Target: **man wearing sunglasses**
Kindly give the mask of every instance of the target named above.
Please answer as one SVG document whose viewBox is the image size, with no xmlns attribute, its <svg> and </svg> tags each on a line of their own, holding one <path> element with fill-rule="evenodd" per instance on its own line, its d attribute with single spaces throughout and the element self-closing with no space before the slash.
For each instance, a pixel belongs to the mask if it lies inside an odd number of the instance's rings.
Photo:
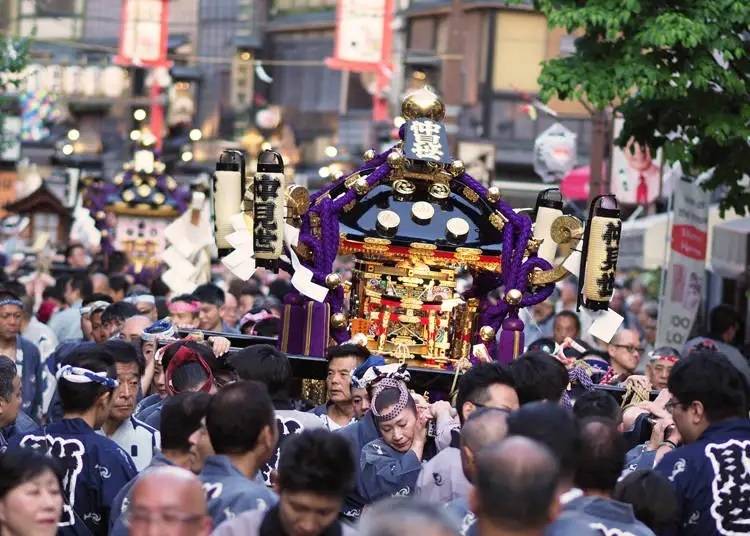
<svg viewBox="0 0 750 536">
<path fill-rule="evenodd" d="M 678 498 L 680 517 L 670 533 L 685 536 L 704 536 L 747 533 L 750 526 L 750 503 L 747 499 L 750 487 L 750 421 L 748 417 L 748 387 L 741 374 L 722 353 L 697 351 L 675 364 L 669 376 L 668 387 L 671 397 L 665 408 L 671 414 L 678 433 L 670 435 L 657 450 L 656 459 L 662 458 L 656 469 L 672 483 Z"/>
<path fill-rule="evenodd" d="M 603 384 L 616 385 L 621 383 L 634 373 L 639 363 L 641 355 L 644 350 L 640 335 L 636 330 L 623 329 L 617 332 L 608 346 L 607 350 L 610 360 L 610 368 L 599 383 Z"/>
</svg>

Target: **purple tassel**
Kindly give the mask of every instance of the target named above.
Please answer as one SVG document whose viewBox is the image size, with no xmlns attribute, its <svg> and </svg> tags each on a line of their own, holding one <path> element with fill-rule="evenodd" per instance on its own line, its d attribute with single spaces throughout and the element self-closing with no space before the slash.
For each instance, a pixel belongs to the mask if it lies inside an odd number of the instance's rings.
<svg viewBox="0 0 750 536">
<path fill-rule="evenodd" d="M 497 360 L 504 364 L 508 364 L 518 357 L 524 350 L 524 325 L 523 321 L 516 317 L 507 317 L 502 324 L 502 329 L 498 345 Z"/>
</svg>

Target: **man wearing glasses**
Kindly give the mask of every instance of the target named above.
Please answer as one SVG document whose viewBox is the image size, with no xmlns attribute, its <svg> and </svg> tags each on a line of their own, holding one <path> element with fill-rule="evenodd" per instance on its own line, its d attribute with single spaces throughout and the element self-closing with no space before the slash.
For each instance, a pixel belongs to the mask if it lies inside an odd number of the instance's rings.
<svg viewBox="0 0 750 536">
<path fill-rule="evenodd" d="M 747 499 L 750 486 L 750 422 L 748 418 L 748 388 L 741 374 L 724 355 L 718 352 L 697 351 L 675 364 L 668 379 L 668 388 L 672 398 L 665 407 L 672 415 L 677 432 L 666 438 L 657 451 L 656 460 L 662 459 L 655 469 L 671 482 L 678 498 L 680 517 L 672 530 L 664 532 L 686 536 L 707 536 L 723 534 L 747 534 L 750 527 L 750 503 Z"/>
<path fill-rule="evenodd" d="M 132 500 L 126 515 L 126 522 L 131 536 L 144 536 L 152 534 L 159 534 L 163 536 L 207 536 L 211 533 L 212 521 L 207 512 L 206 498 L 199 479 L 187 470 L 177 467 L 171 466 L 154 468 L 137 480 L 132 491 Z"/>
<path fill-rule="evenodd" d="M 625 381 L 629 376 L 633 375 L 639 363 L 641 355 L 644 351 L 639 332 L 635 330 L 624 329 L 617 332 L 609 344 L 607 349 L 610 360 L 610 367 L 601 380 L 599 384 L 617 385 Z"/>
</svg>

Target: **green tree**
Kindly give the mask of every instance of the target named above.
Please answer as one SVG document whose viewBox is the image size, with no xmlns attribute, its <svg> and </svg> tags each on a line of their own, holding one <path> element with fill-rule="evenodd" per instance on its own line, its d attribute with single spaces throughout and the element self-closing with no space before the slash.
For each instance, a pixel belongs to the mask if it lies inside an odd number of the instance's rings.
<svg viewBox="0 0 750 536">
<path fill-rule="evenodd" d="M 7 142 L 4 138 L 4 131 L 3 127 L 5 119 L 4 110 L 12 106 L 16 99 L 15 94 L 22 80 L 22 73 L 28 63 L 30 43 L 30 38 L 18 39 L 0 36 L 0 148 L 3 148 Z"/>
<path fill-rule="evenodd" d="M 750 173 L 750 4 L 744 0 L 537 0 L 536 7 L 546 15 L 551 26 L 564 28 L 570 33 L 579 32 L 575 54 L 546 61 L 539 80 L 542 98 L 580 99 L 598 111 L 612 107 L 624 116 L 624 128 L 617 142 L 622 147 L 631 137 L 654 148 L 662 148 L 667 162 L 681 161 L 684 169 L 695 175 L 714 168 L 713 176 L 705 186 L 710 189 L 725 187 L 721 209 L 733 208 L 741 214 L 750 209 L 750 189 L 742 176 Z"/>
</svg>

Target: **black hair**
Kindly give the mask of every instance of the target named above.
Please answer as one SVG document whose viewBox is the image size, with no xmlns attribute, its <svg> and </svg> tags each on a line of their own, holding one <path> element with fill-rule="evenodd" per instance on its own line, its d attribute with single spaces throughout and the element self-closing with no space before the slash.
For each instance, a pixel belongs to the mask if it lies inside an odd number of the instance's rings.
<svg viewBox="0 0 750 536">
<path fill-rule="evenodd" d="M 261 320 L 254 325 L 253 330 L 255 335 L 260 336 L 272 337 L 277 336 L 281 331 L 281 319 L 274 317 Z"/>
<path fill-rule="evenodd" d="M 365 346 L 347 343 L 348 344 L 344 344 L 328 347 L 326 354 L 326 358 L 329 362 L 334 359 L 345 357 L 355 357 L 359 365 L 371 356 L 370 352 Z"/>
<path fill-rule="evenodd" d="M 115 363 L 121 363 L 125 364 L 134 363 L 137 365 L 139 377 L 144 375 L 145 369 L 145 360 L 133 344 L 127 341 L 119 339 L 106 340 L 102 345 L 107 352 L 112 356 Z"/>
<path fill-rule="evenodd" d="M 399 402 L 401 393 L 399 389 L 394 387 L 386 387 L 378 392 L 377 396 L 373 399 L 373 405 L 379 414 L 383 414 L 386 409 L 398 403 Z M 416 413 L 416 404 L 412 396 L 410 394 L 407 399 L 407 403 L 406 408 Z"/>
<path fill-rule="evenodd" d="M 125 320 L 129 318 L 140 314 L 134 304 L 123 301 L 110 304 L 103 312 L 101 320 L 105 324 L 115 321 L 123 322 Z"/>
<path fill-rule="evenodd" d="M 110 275 L 109 282 L 110 289 L 114 292 L 122 292 L 123 296 L 127 294 L 130 287 L 130 283 L 125 275 L 117 273 Z"/>
<path fill-rule="evenodd" d="M 281 492 L 305 492 L 343 499 L 353 489 L 355 473 L 355 459 L 346 438 L 322 428 L 318 428 L 295 434 L 284 442 L 279 459 L 278 470 L 279 485 Z"/>
<path fill-rule="evenodd" d="M 99 397 L 104 393 L 113 391 L 113 389 L 96 382 L 76 383 L 60 378 L 56 384 L 64 412 L 84 412 L 93 407 Z M 93 347 L 89 346 L 73 351 L 67 361 L 70 365 L 87 369 L 95 373 L 100 372 L 106 372 L 108 377 L 115 379 L 116 375 L 115 363 L 113 358 L 103 345 L 97 345 Z"/>
<path fill-rule="evenodd" d="M 0 300 L 15 300 L 20 301 L 20 297 L 18 294 L 4 288 L 0 288 Z"/>
<path fill-rule="evenodd" d="M 569 479 L 573 477 L 576 469 L 576 462 L 581 443 L 580 425 L 570 411 L 554 403 L 546 401 L 528 403 L 510 414 L 507 421 L 508 427 L 508 435 L 517 435 L 530 438 L 546 446 L 553 454 L 559 462 L 562 476 Z"/>
<path fill-rule="evenodd" d="M 170 287 L 165 283 L 161 277 L 159 277 L 154 279 L 149 288 L 151 294 L 156 297 L 166 297 L 170 292 Z"/>
<path fill-rule="evenodd" d="M 192 294 L 181 294 L 174 297 L 169 301 L 174 302 L 186 302 L 191 303 L 189 302 L 199 301 L 198 297 Z"/>
<path fill-rule="evenodd" d="M 508 386 L 515 389 L 516 384 L 513 377 L 508 368 L 499 363 L 480 363 L 470 369 L 460 377 L 458 387 L 458 391 L 456 399 L 456 407 L 459 419 L 462 425 L 464 419 L 462 411 L 463 405 L 467 402 L 471 402 L 477 404 L 485 404 L 489 399 L 489 389 L 492 385 L 499 384 Z"/>
<path fill-rule="evenodd" d="M 120 290 L 112 287 L 112 276 L 116 276 L 118 277 L 122 276 L 122 272 L 126 269 L 129 263 L 128 257 L 124 252 L 115 250 L 107 256 L 107 272 L 110 277 L 110 288 L 113 290 Z"/>
<path fill-rule="evenodd" d="M 721 304 L 711 309 L 709 316 L 709 325 L 710 329 L 709 333 L 711 337 L 718 340 L 722 340 L 723 335 L 728 329 L 739 325 L 739 315 L 735 309 L 729 305 L 725 304 Z"/>
<path fill-rule="evenodd" d="M 674 488 L 666 477 L 652 470 L 638 470 L 629 474 L 617 483 L 612 498 L 621 502 L 630 504 L 637 519 L 657 534 L 667 533 L 678 519 L 679 506 Z"/>
<path fill-rule="evenodd" d="M 275 427 L 273 406 L 265 385 L 254 381 L 240 381 L 226 386 L 213 396 L 208 406 L 206 417 L 206 425 L 213 448 L 217 455 L 234 454 L 243 454 L 255 448 L 260 434 L 265 427 Z"/>
<path fill-rule="evenodd" d="M 554 357 L 544 352 L 538 351 L 531 351 L 523 354 L 510 364 L 510 371 L 515 381 L 520 404 L 541 400 L 547 400 L 558 403 L 569 383 L 568 373 L 564 365 Z"/>
<path fill-rule="evenodd" d="M 550 521 L 550 508 L 555 500 L 559 481 L 559 464 L 545 446 L 537 444 L 527 438 L 523 440 L 523 455 L 519 457 L 521 444 L 518 438 L 508 438 L 497 445 L 486 448 L 477 454 L 477 467 L 475 483 L 482 512 L 491 523 L 501 527 L 515 530 L 545 527 Z M 512 450 L 508 449 L 511 444 L 519 446 Z"/>
<path fill-rule="evenodd" d="M 558 318 L 568 318 L 574 321 L 576 328 L 576 333 L 580 335 L 581 329 L 581 323 L 579 318 L 577 314 L 572 311 L 566 310 L 562 310 L 556 314 L 553 323 L 554 324 Z"/>
<path fill-rule="evenodd" d="M 64 301 L 64 294 L 62 288 L 56 284 L 45 288 L 42 293 L 42 300 L 53 299 L 62 302 Z"/>
<path fill-rule="evenodd" d="M 4 499 L 8 493 L 17 487 L 47 472 L 52 472 L 59 484 L 62 493 L 63 470 L 57 461 L 35 449 L 26 448 L 7 450 L 0 458 L 0 500 Z"/>
<path fill-rule="evenodd" d="M 67 282 L 71 288 L 71 289 L 79 291 L 82 298 L 90 295 L 93 291 L 93 287 L 89 275 L 84 272 L 73 272 Z"/>
<path fill-rule="evenodd" d="M 99 301 L 108 302 L 106 303 L 113 304 L 113 299 L 109 295 L 101 293 L 91 293 L 85 297 L 82 301 L 82 305 L 85 306 L 92 303 Z"/>
<path fill-rule="evenodd" d="M 594 389 L 585 392 L 576 398 L 573 408 L 573 412 L 576 418 L 580 420 L 591 417 L 603 417 L 611 420 L 619 424 L 622 420 L 622 410 L 614 397 L 610 393 Z"/>
<path fill-rule="evenodd" d="M 65 250 L 65 254 L 66 260 L 72 254 L 75 249 L 80 248 L 84 250 L 85 252 L 85 247 L 80 243 L 74 242 L 67 246 Z"/>
<path fill-rule="evenodd" d="M 13 381 L 17 374 L 17 368 L 15 361 L 4 355 L 0 355 L 0 398 L 1 398 L 9 402 L 13 394 Z"/>
<path fill-rule="evenodd" d="M 748 412 L 748 386 L 742 375 L 723 354 L 718 352 L 696 351 L 676 363 L 670 373 L 668 380 L 668 390 L 683 406 L 699 400 L 703 405 L 707 419 L 712 423 L 732 417 L 746 417 Z"/>
<path fill-rule="evenodd" d="M 276 298 L 280 301 L 283 301 L 285 295 L 289 293 L 293 288 L 289 282 L 282 279 L 276 279 L 270 283 L 269 288 L 269 296 L 272 296 Z"/>
<path fill-rule="evenodd" d="M 190 361 L 181 364 L 172 371 L 171 376 L 172 387 L 177 393 L 191 391 L 205 384 L 209 377 L 205 369 L 197 362 Z"/>
<path fill-rule="evenodd" d="M 229 359 L 230 364 L 237 372 L 241 380 L 252 380 L 265 384 L 272 399 L 284 401 L 288 399 L 288 388 L 292 373 L 291 364 L 286 354 L 269 345 L 262 344 L 258 345 L 252 345 L 235 352 Z"/>
<path fill-rule="evenodd" d="M 217 285 L 210 283 L 206 283 L 198 286 L 193 292 L 193 294 L 197 300 L 203 303 L 208 303 L 220 307 L 224 305 L 225 301 L 225 292 Z"/>
<path fill-rule="evenodd" d="M 161 450 L 176 450 L 185 452 L 190 449 L 189 436 L 201 427 L 201 421 L 206 415 L 208 405 L 211 398 L 210 394 L 202 392 L 183 392 L 165 399 L 161 409 L 160 418 Z"/>
<path fill-rule="evenodd" d="M 581 422 L 581 446 L 579 452 L 574 482 L 576 486 L 584 490 L 596 490 L 609 492 L 613 490 L 624 467 L 627 448 L 626 442 L 617 429 L 617 424 L 612 420 L 599 417 L 592 417 Z"/>
<path fill-rule="evenodd" d="M 162 356 L 161 363 L 165 372 L 171 360 L 180 348 L 184 346 L 198 353 L 202 359 L 206 362 L 213 371 L 221 368 L 213 351 L 210 347 L 193 340 L 180 340 L 166 346 Z"/>
<path fill-rule="evenodd" d="M 26 288 L 23 284 L 15 280 L 10 280 L 12 281 L 7 281 L 2 284 L 2 291 L 8 292 L 15 295 L 19 299 L 20 299 L 27 295 Z"/>
</svg>

